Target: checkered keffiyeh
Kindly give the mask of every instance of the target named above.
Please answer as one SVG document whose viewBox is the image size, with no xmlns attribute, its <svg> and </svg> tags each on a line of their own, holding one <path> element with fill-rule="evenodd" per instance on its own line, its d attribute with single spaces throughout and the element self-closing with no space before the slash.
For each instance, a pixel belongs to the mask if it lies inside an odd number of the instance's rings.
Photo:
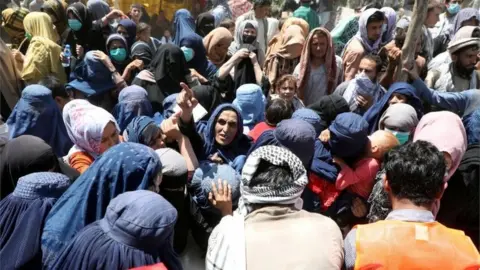
<svg viewBox="0 0 480 270">
<path fill-rule="evenodd" d="M 308 181 L 306 171 L 300 159 L 289 150 L 281 147 L 269 145 L 261 147 L 254 151 L 248 158 L 242 171 L 241 192 L 241 198 L 239 204 L 239 209 L 242 214 L 247 214 L 250 212 L 247 208 L 248 204 L 279 204 L 284 205 L 293 204 L 297 204 L 304 189 Z M 265 186 L 261 184 L 253 187 L 248 186 L 255 173 L 261 160 L 266 161 L 274 165 L 281 166 L 288 166 L 293 177 L 293 182 L 287 184 L 279 189 L 273 189 L 269 186 Z"/>
</svg>

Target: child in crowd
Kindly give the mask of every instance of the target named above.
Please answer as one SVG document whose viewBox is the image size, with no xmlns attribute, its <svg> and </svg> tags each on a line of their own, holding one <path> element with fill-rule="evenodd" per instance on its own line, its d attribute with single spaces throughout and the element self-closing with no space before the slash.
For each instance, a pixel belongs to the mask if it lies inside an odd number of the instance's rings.
<svg viewBox="0 0 480 270">
<path fill-rule="evenodd" d="M 288 101 L 292 103 L 294 111 L 304 107 L 303 102 L 296 96 L 297 90 L 297 80 L 295 76 L 288 74 L 282 76 L 276 83 L 275 88 L 275 92 L 271 95 L 272 99 L 281 98 Z"/>
<path fill-rule="evenodd" d="M 248 135 L 252 138 L 254 142 L 266 131 L 275 129 L 275 128 L 279 122 L 285 119 L 290 119 L 293 113 L 293 109 L 292 105 L 289 101 L 279 98 L 274 99 L 269 99 L 266 106 L 265 121 L 258 123 L 253 129 L 249 131 Z"/>
<path fill-rule="evenodd" d="M 171 35 L 170 30 L 166 29 L 167 30 L 164 30 L 163 36 L 160 41 L 161 41 L 161 44 L 174 44 L 173 39 Z"/>
</svg>

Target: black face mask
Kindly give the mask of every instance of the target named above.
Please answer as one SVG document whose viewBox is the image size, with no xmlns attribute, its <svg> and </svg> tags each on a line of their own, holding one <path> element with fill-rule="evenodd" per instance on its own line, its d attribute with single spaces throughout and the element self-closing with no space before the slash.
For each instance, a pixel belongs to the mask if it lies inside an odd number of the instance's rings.
<svg viewBox="0 0 480 270">
<path fill-rule="evenodd" d="M 243 43 L 247 44 L 251 44 L 255 41 L 256 37 L 257 36 L 245 35 L 245 33 L 242 37 L 242 39 Z"/>
</svg>

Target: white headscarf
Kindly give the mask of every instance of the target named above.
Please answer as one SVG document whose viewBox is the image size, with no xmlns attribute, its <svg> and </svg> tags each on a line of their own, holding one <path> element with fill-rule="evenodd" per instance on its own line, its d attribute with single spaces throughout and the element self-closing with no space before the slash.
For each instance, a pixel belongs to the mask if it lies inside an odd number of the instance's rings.
<svg viewBox="0 0 480 270">
<path fill-rule="evenodd" d="M 104 109 L 93 105 L 86 100 L 80 99 L 76 99 L 66 104 L 63 110 L 63 118 L 68 135 L 74 145 L 68 154 L 70 155 L 76 152 L 86 152 L 95 158 L 100 154 L 100 148 L 103 132 L 108 123 L 113 122 L 119 132 L 120 129 L 114 117 Z"/>
</svg>

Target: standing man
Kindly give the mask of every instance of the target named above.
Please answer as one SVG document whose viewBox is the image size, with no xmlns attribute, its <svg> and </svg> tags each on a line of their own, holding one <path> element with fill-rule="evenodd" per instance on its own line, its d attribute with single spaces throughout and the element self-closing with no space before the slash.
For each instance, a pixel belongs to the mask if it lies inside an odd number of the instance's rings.
<svg viewBox="0 0 480 270">
<path fill-rule="evenodd" d="M 267 32 L 268 34 L 268 23 L 267 16 L 269 12 L 271 4 L 271 0 L 254 0 L 254 5 L 252 10 L 238 17 L 236 21 L 236 25 L 240 25 L 241 22 L 247 20 L 256 20 L 258 24 L 257 39 L 261 49 L 265 52 L 267 47 L 268 41 Z"/>
<path fill-rule="evenodd" d="M 377 9 L 366 9 L 360 16 L 359 23 L 359 29 L 357 33 L 348 43 L 342 55 L 344 75 L 345 81 L 348 81 L 354 78 L 357 73 L 361 60 L 366 54 L 377 54 L 380 48 L 382 32 L 382 28 L 385 18 L 384 13 Z"/>
</svg>

